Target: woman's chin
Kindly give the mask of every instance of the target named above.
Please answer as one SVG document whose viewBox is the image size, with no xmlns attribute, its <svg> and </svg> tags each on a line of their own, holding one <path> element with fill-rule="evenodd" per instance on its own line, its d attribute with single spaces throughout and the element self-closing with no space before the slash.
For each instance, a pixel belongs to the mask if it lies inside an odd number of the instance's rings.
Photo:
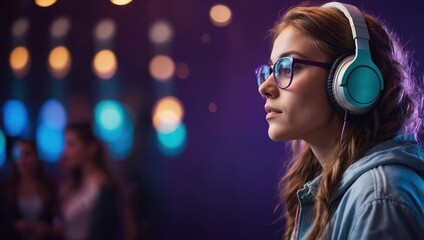
<svg viewBox="0 0 424 240">
<path fill-rule="evenodd" d="M 280 130 L 278 131 L 270 126 L 269 130 L 268 131 L 269 138 L 273 141 L 278 142 L 291 140 L 288 136 L 288 134 L 283 131 Z"/>
<path fill-rule="evenodd" d="M 281 132 L 277 131 L 273 131 L 270 126 L 268 131 L 268 135 L 271 140 L 275 142 L 279 142 L 284 141 L 285 137 L 284 139 L 284 134 Z"/>
</svg>

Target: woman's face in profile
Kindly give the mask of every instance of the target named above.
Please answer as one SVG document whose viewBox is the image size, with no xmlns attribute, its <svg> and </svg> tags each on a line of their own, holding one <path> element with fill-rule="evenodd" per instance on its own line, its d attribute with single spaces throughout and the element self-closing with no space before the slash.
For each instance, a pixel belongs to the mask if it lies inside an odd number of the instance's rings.
<svg viewBox="0 0 424 240">
<path fill-rule="evenodd" d="M 285 141 L 298 139 L 302 139 L 306 141 L 315 141 L 327 132 L 332 123 L 332 116 L 334 112 L 331 105 L 328 100 L 326 90 L 326 86 L 328 70 L 318 67 L 296 63 L 294 66 L 294 73 L 291 85 L 287 89 L 282 89 L 277 86 L 273 74 L 260 86 L 259 91 L 266 99 L 266 106 L 271 113 L 267 115 L 267 120 L 269 124 L 268 134 L 271 139 L 275 141 Z M 325 54 L 320 51 L 314 42 L 295 27 L 289 25 L 279 34 L 274 42 L 270 60 L 272 65 L 283 56 L 287 56 L 302 59 L 324 62 L 327 60 Z"/>
<path fill-rule="evenodd" d="M 66 168 L 71 169 L 77 168 L 81 166 L 87 158 L 88 153 L 87 152 L 87 148 L 84 143 L 74 131 L 67 131 L 65 134 L 65 139 L 64 160 L 64 164 Z"/>
<path fill-rule="evenodd" d="M 32 145 L 24 142 L 22 142 L 18 144 L 19 156 L 18 163 L 18 167 L 21 174 L 26 174 L 31 175 L 35 174 L 36 171 L 39 163 L 38 157 L 34 148 Z"/>
</svg>

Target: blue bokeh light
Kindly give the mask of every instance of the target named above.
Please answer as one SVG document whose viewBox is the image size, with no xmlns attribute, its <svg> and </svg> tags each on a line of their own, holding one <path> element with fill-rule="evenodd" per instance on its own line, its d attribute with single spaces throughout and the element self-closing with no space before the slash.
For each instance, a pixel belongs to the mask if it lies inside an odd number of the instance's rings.
<svg viewBox="0 0 424 240">
<path fill-rule="evenodd" d="M 187 134 L 185 125 L 181 122 L 177 128 L 172 132 L 168 133 L 164 133 L 156 132 L 158 141 L 159 149 L 162 153 L 163 154 L 168 157 L 176 157 L 180 155 L 184 150 L 186 145 Z"/>
<path fill-rule="evenodd" d="M 63 105 L 58 101 L 54 99 L 49 99 L 42 105 L 40 115 L 40 119 L 41 123 L 47 126 L 48 128 L 53 129 L 60 130 L 64 129 L 64 128 L 66 124 L 66 114 Z"/>
<path fill-rule="evenodd" d="M 48 162 L 53 163 L 59 160 L 62 154 L 64 146 L 64 134 L 63 130 L 53 129 L 49 126 L 45 124 L 40 124 L 37 130 L 36 135 L 36 139 L 37 141 L 39 154 L 42 159 Z"/>
<path fill-rule="evenodd" d="M 18 136 L 24 136 L 29 125 L 28 120 L 28 113 L 26 108 L 22 101 L 16 100 L 9 100 L 4 104 L 3 109 L 3 121 L 6 134 L 13 137 Z"/>
</svg>

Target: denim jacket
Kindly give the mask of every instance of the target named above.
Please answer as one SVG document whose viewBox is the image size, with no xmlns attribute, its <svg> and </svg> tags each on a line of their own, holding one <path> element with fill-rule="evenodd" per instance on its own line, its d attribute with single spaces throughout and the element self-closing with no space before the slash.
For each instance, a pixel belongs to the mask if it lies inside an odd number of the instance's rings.
<svg viewBox="0 0 424 240">
<path fill-rule="evenodd" d="M 360 159 L 349 167 L 344 173 L 333 195 L 333 209 L 331 219 L 322 238 L 329 239 L 424 239 L 424 151 L 417 143 L 412 135 L 402 135 L 381 143 L 372 148 Z M 296 228 L 297 232 L 293 234 L 298 239 L 306 239 L 313 224 L 313 210 L 316 192 L 322 176 L 307 183 L 297 193 L 300 208 Z"/>
</svg>

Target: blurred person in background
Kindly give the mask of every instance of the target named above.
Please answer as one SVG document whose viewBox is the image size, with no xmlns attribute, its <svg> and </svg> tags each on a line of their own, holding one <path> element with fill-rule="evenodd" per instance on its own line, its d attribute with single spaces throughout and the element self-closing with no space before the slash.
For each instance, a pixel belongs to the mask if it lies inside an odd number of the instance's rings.
<svg viewBox="0 0 424 240">
<path fill-rule="evenodd" d="M 110 168 L 106 160 L 105 154 L 101 143 L 93 134 L 90 122 L 81 122 L 69 125 L 66 130 L 65 135 L 65 146 L 63 162 L 66 174 L 61 196 L 62 196 L 63 236 L 65 240 L 104 240 L 121 238 L 130 239 L 136 239 L 136 229 L 135 224 L 130 216 L 130 212 L 123 203 L 122 188 L 117 178 Z M 119 228 L 124 229 L 124 234 L 119 234 Z"/>
<path fill-rule="evenodd" d="M 17 240 L 33 240 L 52 239 L 57 235 L 53 226 L 54 214 L 54 210 L 57 206 L 56 203 L 55 188 L 53 182 L 45 173 L 43 163 L 38 157 L 37 149 L 35 143 L 30 140 L 18 140 L 15 146 L 15 159 L 10 162 L 10 177 L 1 185 L 0 196 L 0 239 Z"/>
</svg>

